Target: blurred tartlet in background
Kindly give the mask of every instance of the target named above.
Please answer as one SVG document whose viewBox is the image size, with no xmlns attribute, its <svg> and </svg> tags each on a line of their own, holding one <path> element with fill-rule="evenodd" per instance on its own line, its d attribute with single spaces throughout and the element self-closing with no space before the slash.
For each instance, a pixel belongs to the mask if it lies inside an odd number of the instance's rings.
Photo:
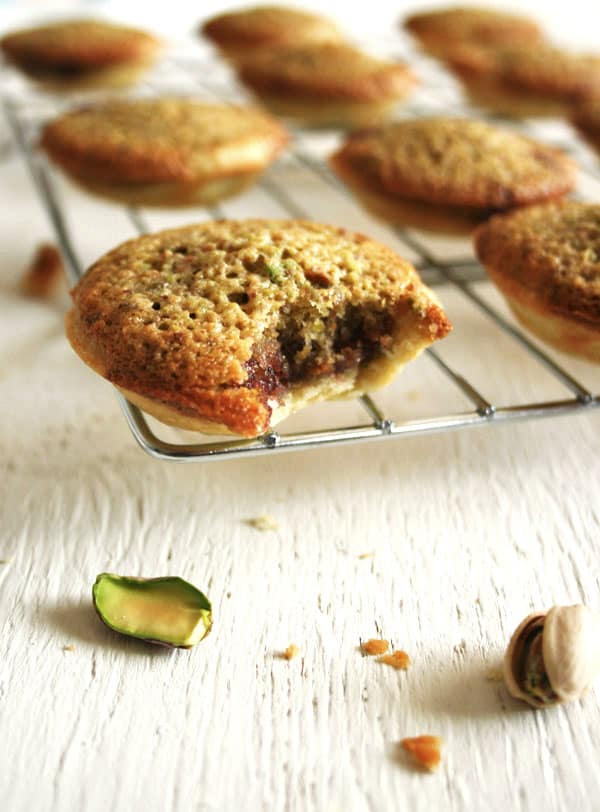
<svg viewBox="0 0 600 812">
<path fill-rule="evenodd" d="M 241 81 L 252 90 L 261 102 L 273 112 L 311 126 L 339 126 L 346 127 L 371 126 L 387 119 L 399 101 L 409 95 L 418 81 L 408 66 L 402 63 L 376 58 L 345 43 L 325 43 L 267 50 L 238 65 L 238 71 Z"/>
<path fill-rule="evenodd" d="M 444 58 L 447 64 L 462 81 L 472 100 L 479 105 L 511 116 L 550 116 L 565 115 L 573 104 L 600 94 L 600 55 L 567 51 L 548 44 L 541 44 L 534 48 L 511 46 L 491 49 L 470 43 L 456 46 L 447 50 Z"/>
<path fill-rule="evenodd" d="M 207 205 L 242 192 L 273 161 L 288 141 L 288 133 L 282 125 L 266 113 L 256 109 L 206 103 L 187 98 L 161 98 L 122 100 L 86 106 L 66 113 L 49 122 L 42 132 L 41 145 L 50 158 L 77 183 L 94 194 L 124 203 L 153 206 Z"/>
<path fill-rule="evenodd" d="M 447 232 L 468 232 L 493 212 L 561 197 L 573 190 L 575 179 L 575 163 L 559 150 L 512 131 L 494 126 L 484 121 L 439 117 L 394 122 L 381 127 L 351 134 L 329 160 L 333 170 L 347 183 L 367 209 L 388 222 Z"/>
<path fill-rule="evenodd" d="M 535 335 L 559 350 L 600 363 L 600 205 L 573 201 L 563 202 L 530 207 L 494 217 L 478 229 L 475 235 L 475 251 L 490 278 L 503 294 L 518 320 Z"/>
<path fill-rule="evenodd" d="M 534 21 L 524 16 L 486 8 L 468 7 L 446 7 L 435 10 L 414 13 L 403 20 L 403 27 L 419 41 L 423 49 L 436 56 L 444 57 L 447 49 L 459 44 L 471 43 L 493 47 L 518 44 L 534 45 L 543 40 L 544 36 L 540 26 Z"/>
<path fill-rule="evenodd" d="M 162 43 L 157 37 L 144 31 L 98 20 L 84 19 L 66 21 L 15 31 L 0 38 L 0 48 L 8 61 L 30 78 L 45 85 L 54 90 L 67 90 L 93 88 L 118 87 L 135 83 L 156 60 L 162 48 Z"/>
<path fill-rule="evenodd" d="M 330 20 L 322 16 L 287 7 L 271 6 L 258 6 L 225 13 L 212 17 L 201 26 L 201 33 L 220 49 L 223 55 L 235 62 L 256 56 L 265 48 L 269 49 L 284 46 L 294 46 L 311 43 L 337 42 L 342 40 L 342 36 L 336 25 Z"/>
</svg>

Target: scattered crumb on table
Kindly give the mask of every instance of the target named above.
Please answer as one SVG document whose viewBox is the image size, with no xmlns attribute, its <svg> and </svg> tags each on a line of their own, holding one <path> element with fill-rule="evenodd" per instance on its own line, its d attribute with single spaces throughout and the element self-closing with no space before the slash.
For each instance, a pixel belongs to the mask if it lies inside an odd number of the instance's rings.
<svg viewBox="0 0 600 812">
<path fill-rule="evenodd" d="M 75 651 L 75 647 L 72 645 L 64 645 L 62 648 L 63 651 L 67 652 L 71 652 Z"/>
<path fill-rule="evenodd" d="M 410 656 L 404 650 L 397 650 L 393 652 L 385 655 L 378 658 L 378 662 L 388 665 L 399 670 L 407 670 L 411 664 Z"/>
<path fill-rule="evenodd" d="M 290 660 L 296 657 L 299 653 L 299 648 L 294 644 L 290 644 L 283 653 L 283 657 L 287 660 Z"/>
<path fill-rule="evenodd" d="M 441 748 L 443 741 L 440 737 L 429 735 L 422 735 L 415 737 L 404 738 L 401 742 L 403 749 L 407 751 L 418 765 L 429 771 L 434 771 L 439 765 L 441 761 Z"/>
<path fill-rule="evenodd" d="M 250 526 L 262 532 L 278 530 L 279 524 L 275 518 L 267 513 L 254 517 L 246 519 L 243 521 Z"/>
<path fill-rule="evenodd" d="M 493 682 L 503 682 L 503 672 L 501 668 L 497 667 L 498 668 L 492 668 L 488 669 L 485 673 L 485 680 Z"/>
<path fill-rule="evenodd" d="M 20 287 L 23 294 L 29 297 L 39 299 L 49 299 L 54 295 L 63 276 L 64 267 L 61 255 L 57 248 L 52 243 L 42 243 L 36 249 L 33 257 L 21 280 Z"/>
<path fill-rule="evenodd" d="M 364 653 L 370 656 L 381 655 L 388 651 L 389 645 L 389 641 L 382 639 L 372 639 L 365 641 L 361 641 L 361 648 Z"/>
<path fill-rule="evenodd" d="M 358 554 L 358 559 L 361 560 L 367 559 L 372 557 L 376 554 L 372 551 L 370 552 L 366 552 L 359 555 Z"/>
</svg>

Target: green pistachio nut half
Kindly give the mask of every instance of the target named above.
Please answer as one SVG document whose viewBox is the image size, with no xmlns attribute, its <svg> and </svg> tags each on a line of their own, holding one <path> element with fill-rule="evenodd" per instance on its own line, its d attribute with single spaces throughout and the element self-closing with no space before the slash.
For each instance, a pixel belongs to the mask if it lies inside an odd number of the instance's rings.
<svg viewBox="0 0 600 812">
<path fill-rule="evenodd" d="M 211 604 L 204 594 L 188 582 L 178 577 L 162 577 L 149 579 L 123 576 L 109 573 L 98 574 L 92 590 L 94 606 L 100 618 L 108 627 L 121 634 L 144 640 L 151 643 L 177 648 L 190 648 L 202 640 L 210 631 L 212 624 Z"/>
</svg>

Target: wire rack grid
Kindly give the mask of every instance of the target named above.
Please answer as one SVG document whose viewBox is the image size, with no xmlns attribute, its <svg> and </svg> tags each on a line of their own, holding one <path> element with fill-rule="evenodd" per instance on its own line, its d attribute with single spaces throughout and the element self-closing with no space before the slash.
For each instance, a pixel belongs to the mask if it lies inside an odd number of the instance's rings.
<svg viewBox="0 0 600 812">
<path fill-rule="evenodd" d="M 454 290 L 557 382 L 564 391 L 565 397 L 497 405 L 455 365 L 447 362 L 437 349 L 430 348 L 425 352 L 440 373 L 458 389 L 471 405 L 470 409 L 406 420 L 391 419 L 375 397 L 364 395 L 358 399 L 367 421 L 355 424 L 291 432 L 272 431 L 256 439 L 216 438 L 201 435 L 202 440 L 190 442 L 188 432 L 178 432 L 176 441 L 163 440 L 142 412 L 117 392 L 128 426 L 142 449 L 157 460 L 193 462 L 305 449 L 502 424 L 506 422 L 579 413 L 600 406 L 600 397 L 573 375 L 564 365 L 535 342 L 481 294 L 477 286 L 486 275 L 469 251 L 458 251 L 447 257 L 425 233 L 386 225 L 387 241 L 409 253 L 424 280 L 430 285 Z M 39 126 L 65 103 L 20 86 L 0 87 L 4 114 L 12 140 L 26 165 L 37 194 L 45 208 L 65 259 L 70 281 L 75 284 L 84 272 L 64 209 L 65 203 L 55 173 L 35 148 Z M 258 188 L 279 210 L 294 218 L 313 219 L 310 205 L 300 202 L 293 192 L 293 179 L 300 171 L 309 177 L 321 200 L 330 200 L 333 210 L 341 197 L 365 223 L 363 230 L 369 233 L 369 218 L 328 168 L 324 156 L 339 134 L 295 129 L 292 149 L 259 180 Z M 178 93 L 199 95 L 232 103 L 246 100 L 244 91 L 235 85 L 227 68 L 192 52 L 167 59 L 141 89 L 142 94 Z M 490 115 L 467 106 L 453 82 L 436 64 L 414 52 L 409 58 L 415 63 L 424 85 L 414 101 L 401 108 L 404 117 L 438 114 L 476 115 L 490 119 Z M 589 195 L 600 189 L 600 178 L 594 157 L 568 134 L 551 129 L 543 134 L 577 157 Z M 124 208 L 134 234 L 148 233 L 147 213 L 134 207 Z M 201 214 L 216 218 L 225 216 L 221 206 L 214 206 Z M 262 214 L 254 198 L 246 210 L 254 216 Z M 528 122 L 521 125 L 529 134 L 539 126 Z M 398 55 L 395 41 L 385 43 L 393 55 Z"/>
</svg>

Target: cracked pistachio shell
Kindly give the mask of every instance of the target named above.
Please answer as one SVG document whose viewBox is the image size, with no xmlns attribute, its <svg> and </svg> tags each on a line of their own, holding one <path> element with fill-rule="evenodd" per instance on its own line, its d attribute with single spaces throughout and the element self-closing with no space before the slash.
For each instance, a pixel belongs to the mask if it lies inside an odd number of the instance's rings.
<svg viewBox="0 0 600 812">
<path fill-rule="evenodd" d="M 600 619 L 584 605 L 554 607 L 546 613 L 535 613 L 525 618 L 512 635 L 504 660 L 504 681 L 511 695 L 537 708 L 548 707 L 548 705 L 577 700 L 585 695 L 600 672 Z M 533 628 L 542 624 L 542 654 L 545 674 L 556 699 L 550 703 L 541 701 L 524 690 L 520 680 L 519 665 L 523 652 L 523 643 Z"/>
<path fill-rule="evenodd" d="M 600 623 L 598 617 L 583 604 L 563 607 L 554 607 L 547 613 L 543 635 L 543 656 L 547 674 L 553 689 L 563 702 L 577 700 L 585 695 L 600 672 Z"/>
<path fill-rule="evenodd" d="M 191 584 L 178 577 L 165 577 L 149 579 L 121 576 L 103 572 L 97 577 L 92 590 L 94 606 L 101 620 L 116 632 L 141 639 L 151 643 L 180 648 L 190 648 L 203 639 L 211 629 L 212 621 L 211 604 L 204 594 Z"/>
</svg>

